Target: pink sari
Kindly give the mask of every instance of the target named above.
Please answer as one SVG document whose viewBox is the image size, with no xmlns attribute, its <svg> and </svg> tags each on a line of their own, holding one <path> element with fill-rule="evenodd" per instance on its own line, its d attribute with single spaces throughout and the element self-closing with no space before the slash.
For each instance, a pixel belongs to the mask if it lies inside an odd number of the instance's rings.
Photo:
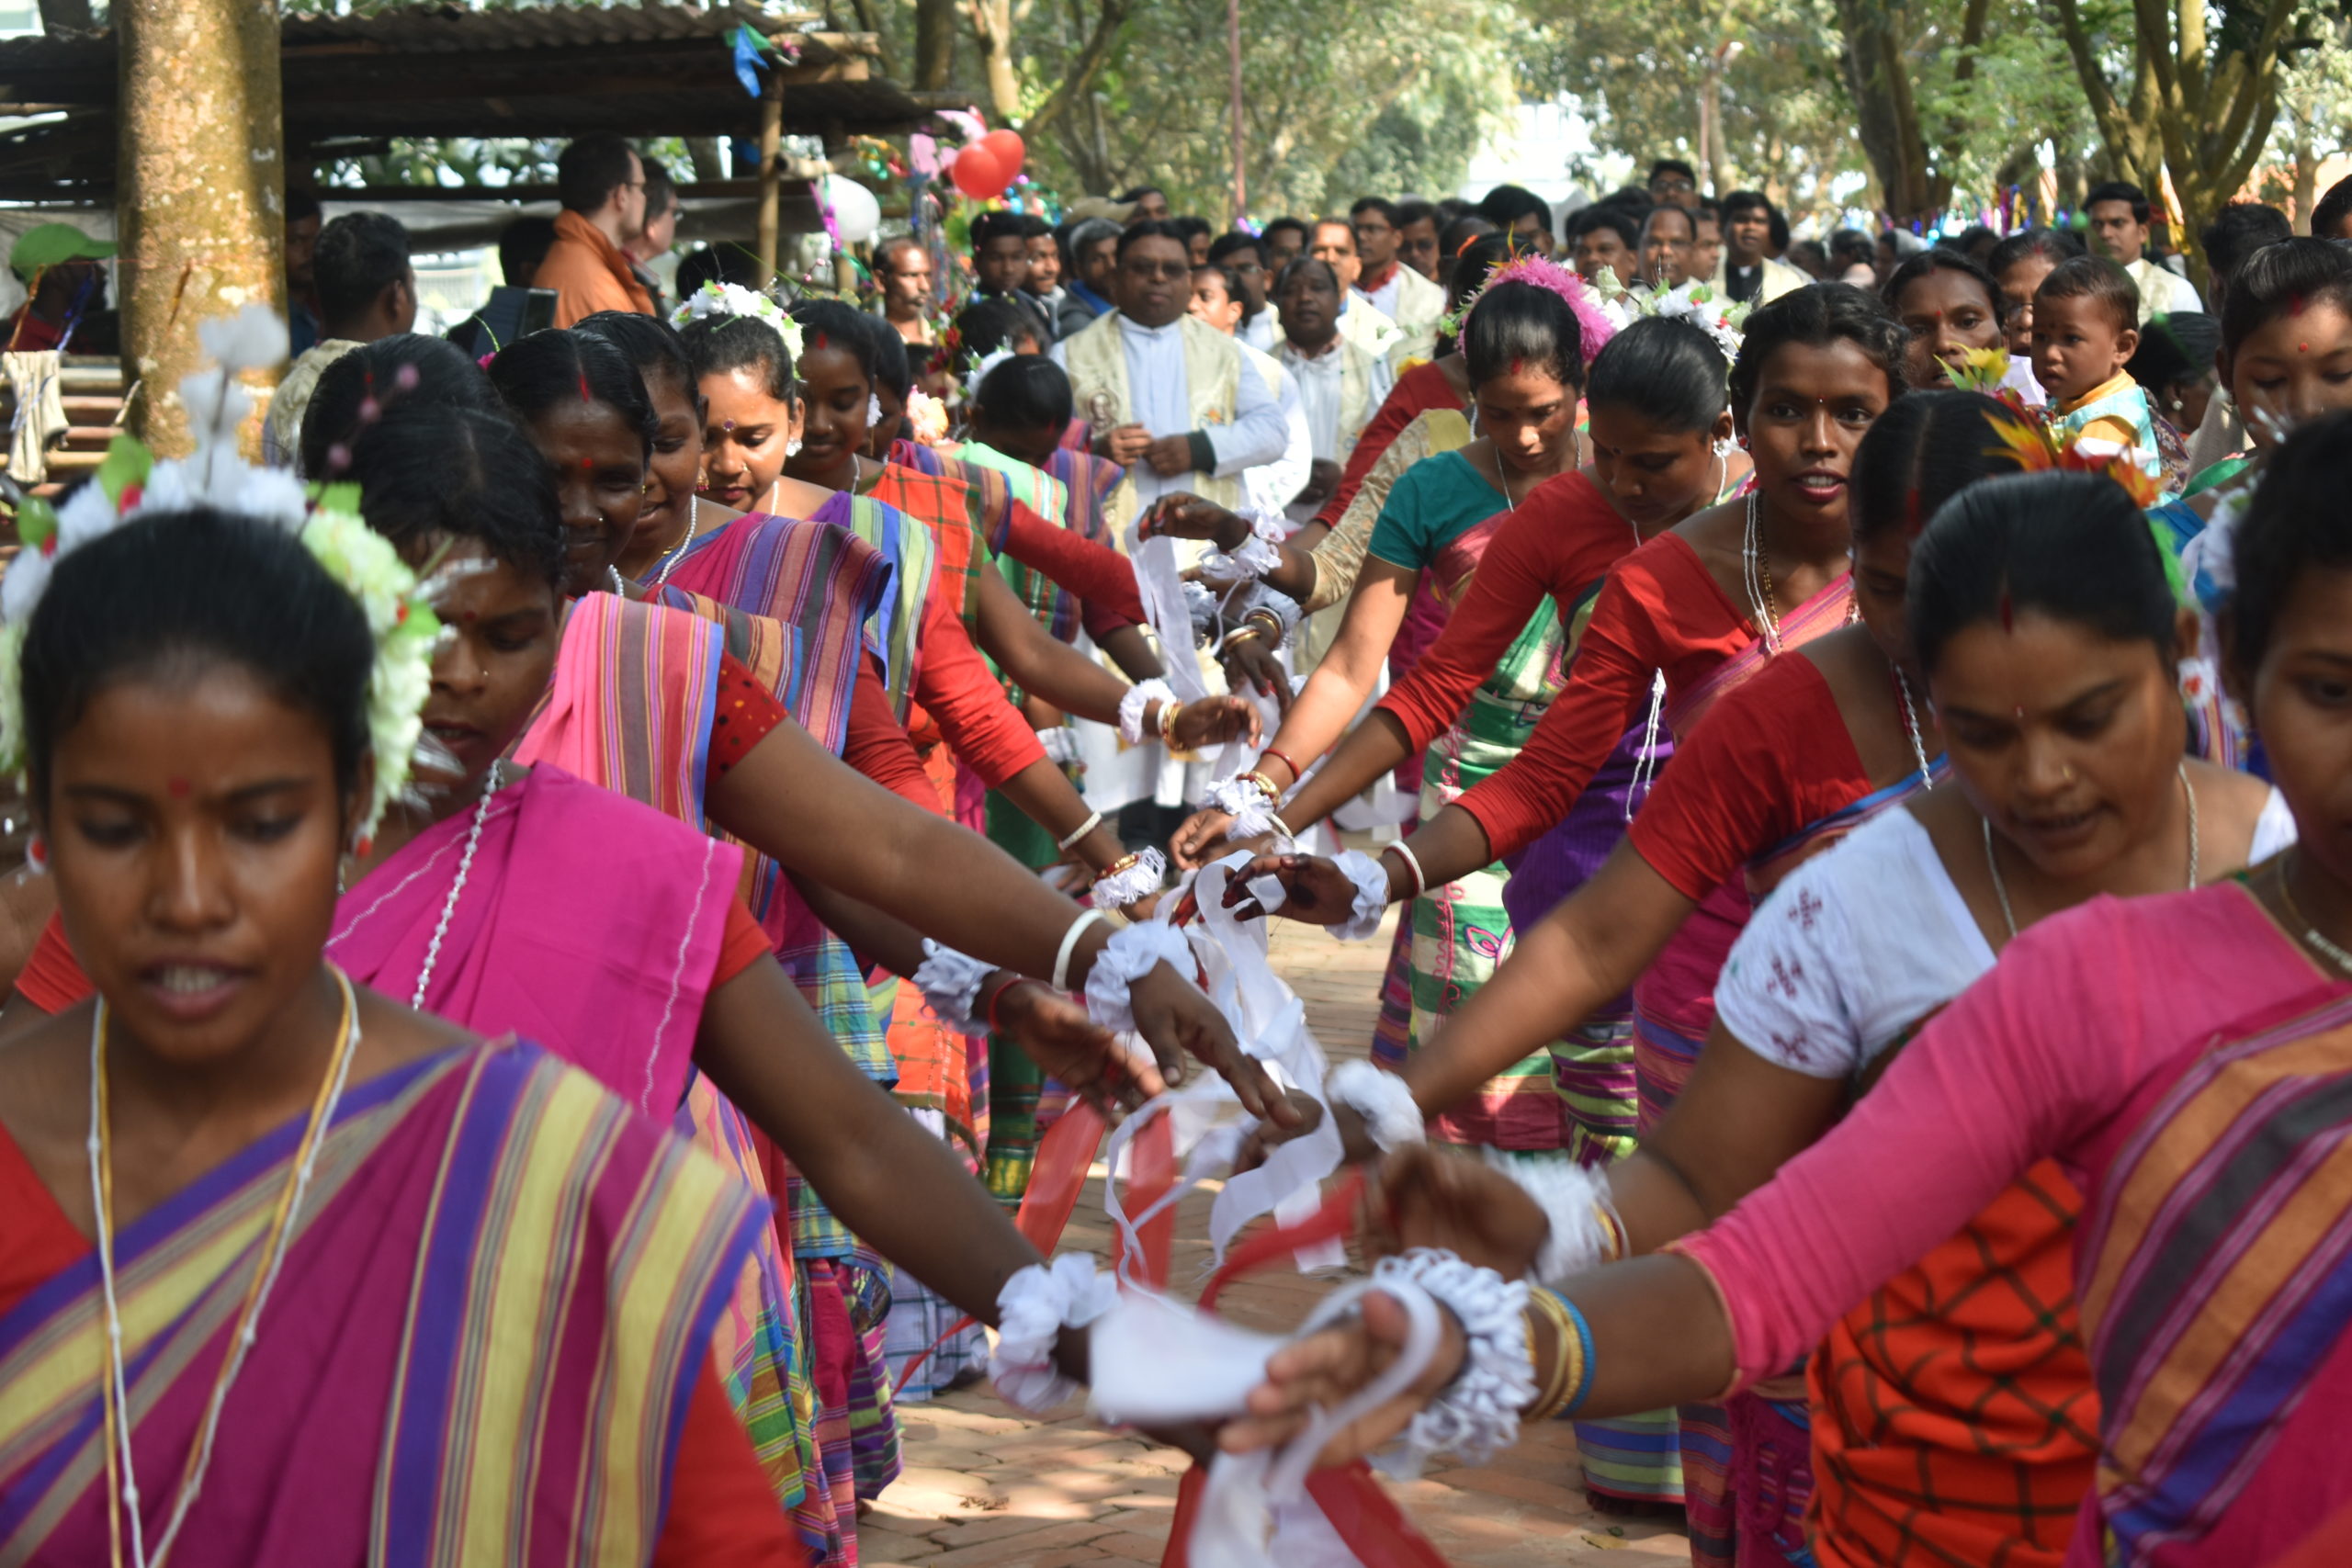
<svg viewBox="0 0 2352 1568">
<path fill-rule="evenodd" d="M 675 1114 L 686 1083 L 693 1044 L 726 930 L 726 908 L 739 879 L 741 852 L 547 764 L 493 797 L 459 897 L 448 903 L 476 812 L 458 811 L 414 839 L 342 899 L 328 953 L 357 980 L 404 1002 L 412 993 L 446 908 L 450 915 L 423 1006 L 489 1037 L 511 1033 L 541 1043 L 642 1111 L 664 1122 Z"/>
</svg>

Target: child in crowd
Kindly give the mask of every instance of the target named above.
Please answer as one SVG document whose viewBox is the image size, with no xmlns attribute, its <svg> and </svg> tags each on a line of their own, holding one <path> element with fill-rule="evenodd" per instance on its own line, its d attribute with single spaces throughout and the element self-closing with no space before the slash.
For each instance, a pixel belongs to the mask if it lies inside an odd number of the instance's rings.
<svg viewBox="0 0 2352 1568">
<path fill-rule="evenodd" d="M 2053 428 L 2063 439 L 2087 438 L 2135 448 L 2143 468 L 2153 476 L 2160 471 L 2159 446 L 2147 398 L 2125 368 L 2138 347 L 2138 289 L 2129 276 L 2108 259 L 2084 256 L 2055 265 L 2034 292 L 2030 345 L 2034 372 L 2049 397 Z"/>
<path fill-rule="evenodd" d="M 2126 368 L 2148 399 L 2155 416 L 2154 426 L 2165 459 L 2164 489 L 2170 493 L 2183 490 L 2192 474 L 2185 442 L 2200 427 L 2218 385 L 2217 355 L 2222 335 L 2218 319 L 2206 313 L 2184 311 L 2159 315 L 2149 321 Z"/>
</svg>

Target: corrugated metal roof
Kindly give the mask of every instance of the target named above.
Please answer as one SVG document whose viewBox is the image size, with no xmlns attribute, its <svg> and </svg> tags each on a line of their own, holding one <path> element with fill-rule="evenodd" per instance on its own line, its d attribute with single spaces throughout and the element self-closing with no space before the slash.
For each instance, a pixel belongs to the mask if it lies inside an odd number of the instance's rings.
<svg viewBox="0 0 2352 1568">
<path fill-rule="evenodd" d="M 652 4 L 641 6 L 540 6 L 478 11 L 446 3 L 398 5 L 346 16 L 291 14 L 280 23 L 283 57 L 289 75 L 299 62 L 411 55 L 533 53 L 643 46 L 682 45 L 719 50 L 723 38 L 741 24 L 792 44 L 803 67 L 834 65 L 879 54 L 876 35 L 825 31 L 814 13 L 766 11 L 740 1 L 718 8 Z M 15 102 L 68 104 L 100 101 L 88 95 L 96 83 L 77 78 L 103 72 L 110 80 L 116 46 L 110 28 L 78 34 L 32 35 L 0 41 L 0 85 Z"/>
<path fill-rule="evenodd" d="M 873 35 L 811 30 L 821 19 L 808 11 L 765 11 L 738 0 L 717 10 L 669 4 L 631 6 L 548 6 L 475 11 L 447 3 L 398 5 L 358 16 L 288 16 L 281 24 L 284 117 L 289 152 L 334 137 L 570 137 L 602 130 L 631 136 L 747 136 L 756 134 L 760 107 L 737 81 L 726 39 L 741 24 L 790 42 L 798 57 L 764 78 L 782 102 L 785 132 L 827 136 L 909 130 L 927 123 L 930 107 L 872 69 L 878 46 Z M 114 172 L 113 112 L 119 89 L 114 34 L 107 29 L 73 37 L 33 37 L 0 41 L 0 111 L 9 104 L 68 108 L 69 119 L 0 135 L 0 197 L 35 199 L 42 189 L 110 186 Z"/>
</svg>

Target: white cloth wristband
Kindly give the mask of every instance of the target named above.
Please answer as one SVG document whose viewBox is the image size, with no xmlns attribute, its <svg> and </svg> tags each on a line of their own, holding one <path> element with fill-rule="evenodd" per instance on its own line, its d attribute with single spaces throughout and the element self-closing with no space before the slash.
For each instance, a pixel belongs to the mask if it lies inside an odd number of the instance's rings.
<svg viewBox="0 0 2352 1568">
<path fill-rule="evenodd" d="M 1157 848 L 1146 848 L 1138 852 L 1136 862 L 1121 871 L 1106 874 L 1094 881 L 1091 890 L 1092 902 L 1099 908 L 1122 908 L 1160 889 L 1165 878 L 1167 863 L 1164 854 Z"/>
<path fill-rule="evenodd" d="M 1339 940 L 1355 942 L 1369 939 L 1377 931 L 1388 905 L 1389 879 L 1386 871 L 1377 859 L 1356 850 L 1345 850 L 1336 859 L 1335 863 L 1354 886 L 1355 893 L 1349 919 L 1328 929 Z"/>
<path fill-rule="evenodd" d="M 997 1297 L 1000 1316 L 997 1344 L 989 1366 L 996 1391 L 1010 1404 L 1030 1414 L 1043 1414 L 1076 1397 L 1082 1386 L 1058 1371 L 1052 1356 L 1062 1327 L 1084 1327 L 1111 1308 L 1117 1300 L 1116 1280 L 1098 1269 L 1091 1258 L 1074 1254 L 1023 1268 L 1007 1280 Z"/>
<path fill-rule="evenodd" d="M 1245 776 L 1238 775 L 1216 784 L 1210 792 L 1210 805 L 1233 818 L 1227 834 L 1227 840 L 1248 840 L 1274 830 L 1274 813 L 1277 802 L 1268 798 L 1264 791 Z"/>
<path fill-rule="evenodd" d="M 1105 922 L 1105 916 L 1097 908 L 1085 908 L 1080 913 L 1066 931 L 1058 948 L 1051 978 L 1052 989 L 1066 994 L 1069 990 L 1069 973 L 1071 960 L 1080 938 L 1089 926 Z"/>
<path fill-rule="evenodd" d="M 1383 1070 L 1367 1061 L 1351 1059 L 1337 1066 L 1324 1082 L 1325 1097 L 1330 1103 L 1351 1109 L 1362 1118 L 1374 1145 L 1384 1153 L 1426 1141 L 1424 1119 L 1409 1090 L 1397 1075 Z"/>
<path fill-rule="evenodd" d="M 1057 765 L 1067 765 L 1082 760 L 1082 741 L 1075 727 L 1065 724 L 1036 731 L 1037 739 L 1047 760 Z"/>
<path fill-rule="evenodd" d="M 1532 1278 L 1540 1284 L 1556 1284 L 1611 1259 L 1611 1232 L 1601 1213 L 1614 1213 L 1606 1172 L 1575 1164 L 1571 1160 L 1489 1156 L 1487 1163 L 1516 1184 L 1544 1210 L 1550 1226 L 1536 1261 Z"/>
<path fill-rule="evenodd" d="M 947 1027 L 976 1037 L 989 1032 L 987 1025 L 977 1018 L 978 994 L 986 979 L 995 967 L 926 938 L 922 943 L 924 958 L 912 978 L 929 1005 Z"/>
<path fill-rule="evenodd" d="M 1432 1454 L 1452 1452 L 1471 1467 L 1479 1465 L 1517 1438 L 1520 1411 L 1533 1402 L 1535 1392 L 1524 1316 L 1529 1289 L 1523 1281 L 1505 1280 L 1494 1270 L 1469 1264 L 1450 1251 L 1419 1248 L 1382 1260 L 1374 1268 L 1373 1287 L 1401 1277 L 1411 1280 L 1452 1313 L 1464 1333 L 1466 1348 L 1462 1369 L 1438 1397 L 1415 1416 L 1401 1438 L 1408 1469 Z"/>
<path fill-rule="evenodd" d="M 1117 715 L 1119 737 L 1129 746 L 1141 745 L 1147 738 L 1144 728 L 1147 706 L 1154 701 L 1170 702 L 1175 701 L 1175 694 L 1166 681 L 1153 677 L 1130 687 L 1120 699 Z"/>
<path fill-rule="evenodd" d="M 1254 580 L 1279 567 L 1283 558 L 1279 547 L 1262 534 L 1253 534 L 1232 552 L 1214 551 L 1203 558 L 1201 569 L 1204 574 L 1221 581 Z"/>
<path fill-rule="evenodd" d="M 1095 1022 L 1114 1032 L 1130 1032 L 1136 1028 L 1130 1000 L 1131 985 L 1159 963 L 1167 962 L 1190 981 L 1193 963 L 1190 945 L 1183 933 L 1161 919 L 1133 924 L 1114 933 L 1090 970 L 1085 989 L 1087 1010 Z"/>
</svg>

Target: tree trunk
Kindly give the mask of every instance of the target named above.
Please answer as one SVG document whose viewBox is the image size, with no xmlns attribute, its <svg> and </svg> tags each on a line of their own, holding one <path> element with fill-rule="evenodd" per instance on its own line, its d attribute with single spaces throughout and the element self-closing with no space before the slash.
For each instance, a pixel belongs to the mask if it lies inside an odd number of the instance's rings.
<svg viewBox="0 0 2352 1568">
<path fill-rule="evenodd" d="M 1838 10 L 1845 43 L 1841 65 L 1856 110 L 1862 148 L 1883 189 L 1888 211 L 1899 220 L 1923 216 L 1930 205 L 1927 153 L 1909 80 L 1903 16 L 1889 0 L 1839 0 Z"/>
<path fill-rule="evenodd" d="M 956 16 L 955 0 L 917 0 L 915 14 L 915 62 L 912 85 L 920 90 L 939 91 L 951 86 L 955 62 Z"/>
<path fill-rule="evenodd" d="M 982 50 L 987 94 L 990 107 L 999 120 L 1008 124 L 1020 118 L 1020 87 L 1013 59 L 1014 29 L 1012 0 L 967 0 L 967 12 L 976 39 Z"/>
<path fill-rule="evenodd" d="M 130 413 L 131 429 L 161 456 L 183 455 L 190 445 L 177 384 L 200 363 L 198 323 L 255 301 L 284 310 L 284 166 L 277 12 L 273 0 L 115 0 L 110 16 L 120 40 L 118 222 L 124 369 L 144 386 Z"/>
<path fill-rule="evenodd" d="M 684 140 L 695 180 L 713 182 L 723 180 L 729 177 L 726 163 L 721 151 L 720 139 L 716 137 L 692 137 Z"/>
</svg>

